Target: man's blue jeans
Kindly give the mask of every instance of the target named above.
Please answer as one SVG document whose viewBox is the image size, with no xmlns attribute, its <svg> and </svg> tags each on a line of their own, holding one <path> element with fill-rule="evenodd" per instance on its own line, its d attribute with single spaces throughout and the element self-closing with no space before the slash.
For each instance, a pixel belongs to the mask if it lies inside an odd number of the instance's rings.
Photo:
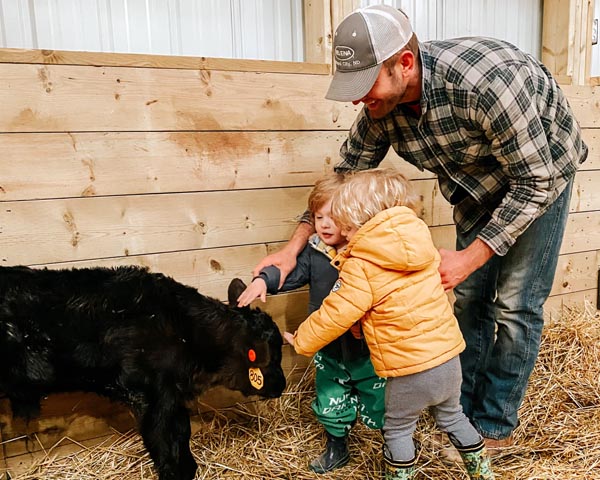
<svg viewBox="0 0 600 480">
<path fill-rule="evenodd" d="M 455 312 L 467 345 L 466 350 L 460 355 L 463 375 L 461 401 L 465 413 L 484 437 L 498 439 L 507 438 L 518 424 L 518 410 L 522 402 L 530 375 L 538 355 L 543 325 L 543 306 L 551 289 L 567 219 L 573 181 L 547 211 L 530 225 L 505 256 L 495 255 L 483 266 L 471 275 L 454 290 L 456 297 Z M 486 223 L 482 223 L 464 235 L 457 231 L 457 250 L 463 249 L 471 243 Z"/>
</svg>

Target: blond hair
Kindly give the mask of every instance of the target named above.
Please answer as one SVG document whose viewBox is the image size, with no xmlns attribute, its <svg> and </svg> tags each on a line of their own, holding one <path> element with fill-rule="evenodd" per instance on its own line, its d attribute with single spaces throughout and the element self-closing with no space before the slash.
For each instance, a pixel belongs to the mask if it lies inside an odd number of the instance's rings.
<svg viewBox="0 0 600 480">
<path fill-rule="evenodd" d="M 313 189 L 309 195 L 308 202 L 308 208 L 312 216 L 314 216 L 315 212 L 325 205 L 333 196 L 333 195 L 344 181 L 344 175 L 342 174 L 332 172 L 316 181 Z"/>
<path fill-rule="evenodd" d="M 331 216 L 340 227 L 359 228 L 381 211 L 397 206 L 406 206 L 416 211 L 420 203 L 420 198 L 413 192 L 410 182 L 400 173 L 393 169 L 387 168 L 378 168 L 357 172 L 347 177 L 342 185 L 338 188 L 333 197 Z"/>
</svg>

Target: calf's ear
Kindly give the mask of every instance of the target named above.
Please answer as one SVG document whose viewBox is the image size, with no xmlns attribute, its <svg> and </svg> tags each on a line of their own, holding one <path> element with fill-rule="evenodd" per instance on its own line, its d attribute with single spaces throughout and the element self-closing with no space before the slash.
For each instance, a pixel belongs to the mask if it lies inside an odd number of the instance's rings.
<svg viewBox="0 0 600 480">
<path fill-rule="evenodd" d="M 230 283 L 228 290 L 228 302 L 231 307 L 237 306 L 237 300 L 242 293 L 246 288 L 246 284 L 242 280 L 238 278 L 234 278 Z"/>
</svg>

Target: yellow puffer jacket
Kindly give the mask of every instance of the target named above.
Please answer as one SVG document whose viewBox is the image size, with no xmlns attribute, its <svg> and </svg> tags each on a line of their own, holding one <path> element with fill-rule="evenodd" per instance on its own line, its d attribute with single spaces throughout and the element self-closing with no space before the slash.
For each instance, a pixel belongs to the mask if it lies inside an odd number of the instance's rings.
<svg viewBox="0 0 600 480">
<path fill-rule="evenodd" d="M 442 285 L 438 270 L 440 256 L 432 241 L 427 225 L 408 207 L 395 207 L 379 213 L 357 231 L 344 251 L 338 254 L 331 263 L 341 270 L 339 279 L 319 310 L 310 315 L 300 326 L 295 335 L 295 348 L 299 354 L 312 355 L 346 331 L 358 320 L 362 319 L 363 332 L 370 350 L 372 362 L 378 375 L 384 377 L 402 376 L 424 371 L 444 363 L 459 354 L 466 346 Z"/>
</svg>

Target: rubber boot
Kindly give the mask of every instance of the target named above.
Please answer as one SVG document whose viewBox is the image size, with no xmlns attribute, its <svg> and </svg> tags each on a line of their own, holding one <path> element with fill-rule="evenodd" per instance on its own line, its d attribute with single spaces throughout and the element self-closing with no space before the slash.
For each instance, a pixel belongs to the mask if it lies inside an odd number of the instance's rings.
<svg viewBox="0 0 600 480">
<path fill-rule="evenodd" d="M 310 462 L 309 467 L 312 471 L 318 474 L 322 474 L 343 466 L 348 463 L 350 456 L 348 448 L 348 436 L 338 437 L 334 436 L 327 432 L 326 431 L 327 438 L 326 449 L 321 455 Z"/>
<path fill-rule="evenodd" d="M 416 457 L 409 461 L 404 462 L 394 461 L 384 454 L 385 469 L 384 480 L 410 480 L 414 478 L 416 473 Z"/>
<path fill-rule="evenodd" d="M 462 459 L 468 473 L 470 479 L 475 480 L 492 480 L 495 478 L 491 467 L 491 459 L 485 447 L 484 441 L 483 440 L 474 445 L 466 447 L 456 447 Z"/>
</svg>

